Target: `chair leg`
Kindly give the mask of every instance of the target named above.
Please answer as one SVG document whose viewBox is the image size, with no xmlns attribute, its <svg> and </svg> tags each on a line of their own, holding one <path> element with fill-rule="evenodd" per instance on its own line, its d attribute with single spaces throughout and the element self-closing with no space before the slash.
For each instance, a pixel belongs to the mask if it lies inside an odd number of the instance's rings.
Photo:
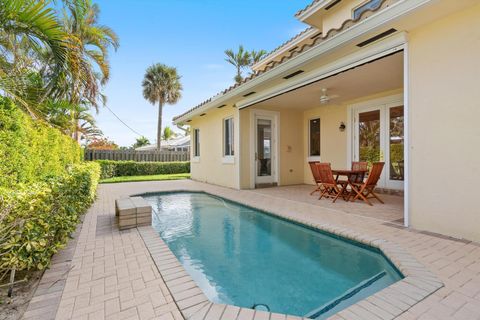
<svg viewBox="0 0 480 320">
<path fill-rule="evenodd" d="M 332 202 L 335 203 L 338 198 L 343 194 L 343 189 L 344 191 L 343 187 L 342 190 L 337 189 L 339 188 L 334 188 L 334 189 L 336 192 L 337 193 Z"/>
<path fill-rule="evenodd" d="M 326 189 L 328 188 L 324 188 L 323 193 L 322 191 L 318 200 L 321 200 L 325 194 L 325 192 L 326 194 L 328 190 Z"/>
<path fill-rule="evenodd" d="M 365 189 L 366 188 L 362 188 L 361 190 L 357 192 L 357 196 L 353 199 L 355 200 L 359 198 L 360 198 L 365 202 L 371 206 L 373 206 L 373 205 L 366 197 L 363 193 L 364 193 Z M 368 196 L 368 193 L 367 194 Z"/>
<path fill-rule="evenodd" d="M 384 204 L 384 202 L 374 193 L 373 189 L 369 191 L 370 194 L 382 204 Z"/>
</svg>

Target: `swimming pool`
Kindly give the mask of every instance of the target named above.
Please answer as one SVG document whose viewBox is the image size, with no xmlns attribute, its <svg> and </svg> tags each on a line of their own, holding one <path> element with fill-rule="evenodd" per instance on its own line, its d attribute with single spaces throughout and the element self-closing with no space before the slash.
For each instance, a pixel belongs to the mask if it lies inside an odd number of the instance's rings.
<svg viewBox="0 0 480 320">
<path fill-rule="evenodd" d="M 204 193 L 145 194 L 145 199 L 151 203 L 154 211 L 153 226 L 199 287 L 212 302 L 236 305 L 240 307 L 252 308 L 256 305 L 274 312 L 322 319 L 380 290 L 401 279 L 402 275 L 378 250 L 269 215 L 263 212 Z"/>
</svg>

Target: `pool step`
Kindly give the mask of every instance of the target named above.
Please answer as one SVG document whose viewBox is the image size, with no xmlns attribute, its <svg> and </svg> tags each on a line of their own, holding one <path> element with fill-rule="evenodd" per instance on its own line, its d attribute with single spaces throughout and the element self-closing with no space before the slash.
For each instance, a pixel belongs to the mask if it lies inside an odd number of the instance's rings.
<svg viewBox="0 0 480 320">
<path fill-rule="evenodd" d="M 311 311 L 304 316 L 305 318 L 316 319 L 327 312 L 334 308 L 342 302 L 348 300 L 361 291 L 369 287 L 374 283 L 382 278 L 388 274 L 385 270 L 363 281 L 356 286 L 346 292 L 340 296 L 323 305 L 322 306 Z"/>
<path fill-rule="evenodd" d="M 152 208 L 144 198 L 140 197 L 128 197 L 115 200 L 115 209 L 118 220 L 119 229 L 123 230 L 136 227 L 141 226 L 151 225 L 152 221 Z"/>
</svg>

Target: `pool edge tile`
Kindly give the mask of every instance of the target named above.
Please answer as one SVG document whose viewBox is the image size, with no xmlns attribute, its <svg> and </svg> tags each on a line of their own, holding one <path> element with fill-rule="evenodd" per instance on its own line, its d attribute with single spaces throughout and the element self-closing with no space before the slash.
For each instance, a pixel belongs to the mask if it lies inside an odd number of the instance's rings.
<svg viewBox="0 0 480 320">
<path fill-rule="evenodd" d="M 297 218 L 262 208 L 243 199 L 233 199 L 228 195 L 199 191 L 202 193 L 224 198 L 230 201 L 259 210 L 277 217 L 343 238 L 377 249 L 388 259 L 403 276 L 403 279 L 348 307 L 331 316 L 330 318 L 339 317 L 349 319 L 351 314 L 358 318 L 372 313 L 366 306 L 373 304 L 372 310 L 380 309 L 384 311 L 384 315 L 398 312 L 403 313 L 444 286 L 442 282 L 438 277 L 398 244 L 376 237 L 360 233 L 342 226 L 337 226 L 330 223 L 310 223 Z M 186 272 L 181 264 L 151 225 L 138 228 L 144 242 L 152 257 L 177 306 L 186 319 L 192 319 L 209 320 L 208 315 L 212 307 L 219 304 L 211 303 L 189 275 L 181 277 L 189 277 L 190 280 L 173 287 L 172 280 L 166 281 L 164 273 L 174 268 L 178 268 L 178 264 Z M 177 299 L 179 293 L 197 287 L 202 293 L 194 296 L 203 295 L 197 304 L 182 308 L 178 303 L 189 298 Z M 253 320 L 255 316 L 255 310 L 228 305 L 224 305 L 223 312 L 217 317 L 211 319 L 218 320 L 222 318 L 222 314 L 230 307 L 238 309 L 237 319 L 246 319 Z M 177 287 L 187 283 L 193 286 L 179 292 Z M 167 193 L 184 192 L 192 192 L 199 193 L 198 190 L 172 190 Z M 283 315 L 288 319 L 301 319 L 303 318 L 287 315 Z M 197 310 L 192 310 L 201 304 L 203 305 Z M 374 300 L 379 299 L 377 304 L 368 299 Z M 150 192 L 149 196 L 157 192 Z M 155 246 L 156 250 L 150 251 Z M 173 262 L 172 256 L 177 261 Z M 273 313 L 268 313 L 271 317 Z M 397 316 L 392 315 L 392 319 Z"/>
</svg>

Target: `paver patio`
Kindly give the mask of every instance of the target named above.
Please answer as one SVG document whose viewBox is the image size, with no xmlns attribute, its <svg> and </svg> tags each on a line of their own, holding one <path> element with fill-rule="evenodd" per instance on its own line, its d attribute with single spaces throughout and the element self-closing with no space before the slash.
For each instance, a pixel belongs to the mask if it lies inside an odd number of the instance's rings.
<svg viewBox="0 0 480 320">
<path fill-rule="evenodd" d="M 281 188 L 268 190 L 239 191 L 187 180 L 162 182 L 144 182 L 101 185 L 98 192 L 98 199 L 86 215 L 75 241 L 71 242 L 68 250 L 56 256 L 51 270 L 47 271 L 24 317 L 26 319 L 183 319 L 179 308 L 158 269 L 137 228 L 120 232 L 115 225 L 114 200 L 120 197 L 148 192 L 175 190 L 205 191 L 282 215 L 295 217 L 299 220 L 317 224 L 321 223 L 345 228 L 364 235 L 384 239 L 399 245 L 441 279 L 445 286 L 400 315 L 397 319 L 480 319 L 480 244 L 462 241 L 402 228 L 398 224 L 384 223 L 389 217 L 380 219 L 371 215 L 381 208 L 379 204 L 370 211 L 361 203 L 363 215 L 339 209 L 348 204 L 335 207 L 319 205 L 310 201 L 285 196 Z M 219 313 L 217 319 L 260 319 L 264 314 L 253 312 L 245 315 L 234 308 L 219 307 L 219 310 L 211 310 L 210 314 Z M 357 307 L 335 318 L 340 319 L 367 319 L 362 308 L 369 308 L 380 320 L 388 316 L 376 311 L 383 301 L 377 301 L 378 305 L 372 305 Z"/>
</svg>

